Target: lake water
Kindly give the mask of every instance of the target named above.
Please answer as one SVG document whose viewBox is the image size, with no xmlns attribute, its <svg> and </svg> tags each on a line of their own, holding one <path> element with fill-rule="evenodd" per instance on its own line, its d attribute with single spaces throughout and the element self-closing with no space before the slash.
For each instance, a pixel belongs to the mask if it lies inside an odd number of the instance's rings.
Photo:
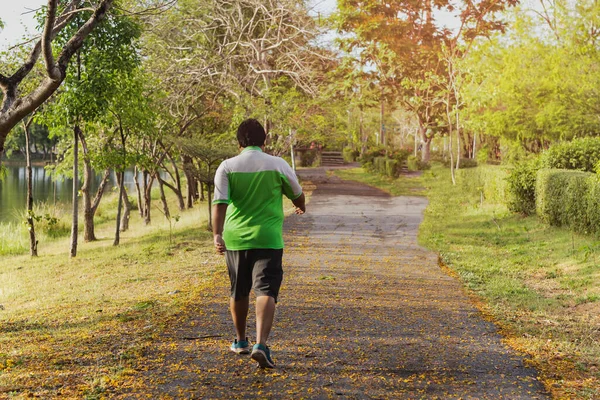
<svg viewBox="0 0 600 400">
<path fill-rule="evenodd" d="M 19 215 L 23 215 L 26 206 L 27 186 L 25 166 L 6 166 L 7 174 L 3 180 L 0 180 L 0 222 L 16 222 L 20 221 Z M 73 183 L 72 179 L 63 179 L 53 180 L 51 174 L 41 166 L 32 166 L 33 184 L 33 191 L 34 203 L 44 202 L 48 204 L 62 203 L 63 204 L 71 204 L 72 196 Z M 130 195 L 134 195 L 135 191 L 133 176 L 133 170 L 126 171 L 125 179 L 126 185 Z M 101 181 L 101 175 L 96 175 L 92 185 L 92 195 L 94 195 Z M 115 174 L 111 173 L 107 191 L 116 186 L 114 175 Z"/>
</svg>

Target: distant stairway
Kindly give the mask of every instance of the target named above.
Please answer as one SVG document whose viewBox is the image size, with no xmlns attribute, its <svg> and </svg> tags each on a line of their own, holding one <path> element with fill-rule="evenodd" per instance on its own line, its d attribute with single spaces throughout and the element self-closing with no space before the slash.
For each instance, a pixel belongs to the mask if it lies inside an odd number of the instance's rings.
<svg viewBox="0 0 600 400">
<path fill-rule="evenodd" d="M 321 157 L 321 165 L 324 166 L 337 166 L 344 165 L 344 160 L 341 152 L 322 152 Z"/>
<path fill-rule="evenodd" d="M 407 162 L 405 160 L 402 164 L 400 172 L 402 174 L 408 174 L 410 172 L 408 168 Z"/>
</svg>

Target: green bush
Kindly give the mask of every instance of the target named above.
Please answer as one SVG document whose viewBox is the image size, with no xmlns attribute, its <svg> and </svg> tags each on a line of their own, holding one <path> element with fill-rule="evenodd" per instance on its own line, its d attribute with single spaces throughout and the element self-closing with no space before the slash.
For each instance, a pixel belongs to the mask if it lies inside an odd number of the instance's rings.
<svg viewBox="0 0 600 400">
<path fill-rule="evenodd" d="M 378 157 L 377 157 L 373 160 L 373 164 L 376 171 L 380 174 L 385 175 L 386 163 L 385 164 L 386 158 L 382 156 Z"/>
<path fill-rule="evenodd" d="M 473 159 L 467 158 L 462 158 L 460 159 L 459 168 L 474 168 L 478 166 L 477 161 Z"/>
<path fill-rule="evenodd" d="M 407 162 L 407 166 L 410 172 L 411 171 L 415 171 L 419 170 L 419 166 L 418 162 L 419 162 L 418 158 L 413 155 L 412 155 L 408 157 Z"/>
<path fill-rule="evenodd" d="M 544 168 L 551 169 L 562 169 L 577 170 L 589 172 L 594 172 L 596 164 L 600 161 L 600 138 L 587 137 L 571 140 L 573 141 L 555 144 L 543 154 L 542 161 Z"/>
<path fill-rule="evenodd" d="M 479 150 L 476 155 L 476 160 L 479 165 L 483 165 L 487 163 L 490 158 L 490 152 L 489 147 L 487 144 L 482 147 Z"/>
<path fill-rule="evenodd" d="M 510 211 L 516 212 L 525 215 L 533 215 L 536 210 L 536 200 L 535 193 L 537 173 L 541 167 L 540 159 L 538 158 L 530 161 L 521 163 L 511 170 L 507 178 L 507 206 Z"/>
<path fill-rule="evenodd" d="M 459 165 L 459 169 L 462 168 L 474 168 L 478 166 L 477 161 L 469 158 L 461 158 L 460 161 Z M 449 158 L 442 162 L 444 166 L 449 168 L 451 163 Z M 456 165 L 456 160 L 455 158 L 452 162 Z"/>
<path fill-rule="evenodd" d="M 507 185 L 506 178 L 508 173 L 506 168 L 491 165 L 489 166 L 483 166 L 475 168 L 461 169 L 457 170 L 456 176 L 457 180 L 457 185 L 460 185 L 464 191 L 474 194 L 479 194 L 483 193 L 484 198 L 490 203 L 503 204 L 506 202 L 507 194 Z"/>
<path fill-rule="evenodd" d="M 385 155 L 385 150 L 380 148 L 373 148 L 375 149 L 370 149 L 364 152 L 362 156 L 359 157 L 359 161 L 364 168 L 367 163 L 373 164 L 373 168 L 375 168 L 374 158 L 381 157 Z"/>
<path fill-rule="evenodd" d="M 600 177 L 597 175 L 588 178 L 589 189 L 586 198 L 587 208 L 586 212 L 590 226 L 596 228 L 592 230 L 596 233 L 600 233 Z"/>
<path fill-rule="evenodd" d="M 316 165 L 314 164 L 318 162 L 318 150 L 316 149 L 310 149 L 302 152 L 300 158 L 300 166 L 305 167 L 310 167 Z"/>
<path fill-rule="evenodd" d="M 407 162 L 407 166 L 410 172 L 411 171 L 427 170 L 431 168 L 431 164 L 422 161 L 418 158 L 412 155 L 408 157 Z"/>
<path fill-rule="evenodd" d="M 402 164 L 407 161 L 410 155 L 411 157 L 412 152 L 411 150 L 403 149 L 388 149 L 388 157 L 397 161 L 401 164 Z"/>
<path fill-rule="evenodd" d="M 402 164 L 396 160 L 384 157 L 375 157 L 372 163 L 367 163 L 363 164 L 363 168 L 371 167 L 371 171 L 378 173 L 378 174 L 395 178 L 399 176 Z"/>
<path fill-rule="evenodd" d="M 394 159 L 387 159 L 385 160 L 386 166 L 385 172 L 387 176 L 395 178 L 399 176 L 401 170 L 401 166 L 402 164 L 398 161 Z"/>
<path fill-rule="evenodd" d="M 343 155 L 344 161 L 349 162 L 347 163 L 355 162 L 358 158 L 360 154 L 360 151 L 356 149 L 353 149 L 349 147 L 345 147 L 343 150 Z"/>
<path fill-rule="evenodd" d="M 541 220 L 551 225 L 568 227 L 578 233 L 600 233 L 600 213 L 599 209 L 600 203 L 600 182 L 595 174 L 585 172 L 560 169 L 542 169 L 537 172 L 536 193 L 536 210 Z"/>
</svg>

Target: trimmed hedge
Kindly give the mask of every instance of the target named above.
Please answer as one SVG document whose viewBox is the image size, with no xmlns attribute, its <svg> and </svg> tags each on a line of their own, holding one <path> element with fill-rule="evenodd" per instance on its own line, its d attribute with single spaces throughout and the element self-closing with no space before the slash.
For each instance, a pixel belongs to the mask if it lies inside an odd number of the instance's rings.
<svg viewBox="0 0 600 400">
<path fill-rule="evenodd" d="M 392 177 L 398 177 L 400 173 L 402 164 L 397 160 L 384 157 L 374 157 L 372 164 L 372 169 L 376 172 L 382 175 Z"/>
<path fill-rule="evenodd" d="M 508 185 L 506 179 L 508 175 L 508 170 L 504 167 L 488 165 L 475 168 L 461 169 L 456 171 L 457 185 L 461 185 L 462 189 L 474 193 L 479 193 L 483 192 L 483 196 L 488 202 L 498 204 L 505 204 L 508 193 Z"/>
<path fill-rule="evenodd" d="M 537 172 L 541 169 L 541 163 L 539 158 L 519 164 L 511 171 L 507 178 L 507 191 L 508 195 L 507 202 L 507 206 L 509 210 L 524 215 L 533 215 L 536 211 L 536 199 L 535 192 Z"/>
<path fill-rule="evenodd" d="M 536 211 L 541 220 L 551 225 L 568 227 L 577 233 L 600 233 L 600 181 L 596 174 L 578 171 L 559 169 L 542 169 L 537 172 L 536 193 Z"/>
<path fill-rule="evenodd" d="M 542 160 L 544 168 L 553 169 L 562 169 L 577 170 L 589 172 L 594 172 L 596 163 L 600 162 L 600 138 L 590 137 L 571 140 L 573 141 L 560 143 L 551 146 L 543 155 Z"/>
<path fill-rule="evenodd" d="M 382 175 L 397 178 L 400 174 L 402 166 L 406 159 L 410 155 L 409 151 L 404 149 L 394 150 L 390 148 L 387 151 L 390 157 L 385 157 L 386 150 L 382 148 L 374 148 L 367 151 L 360 158 L 361 165 L 367 170 L 378 173 Z"/>
<path fill-rule="evenodd" d="M 408 157 L 406 161 L 407 163 L 407 167 L 409 171 L 414 171 L 427 170 L 431 168 L 431 164 L 422 161 L 413 155 L 408 156 Z"/>
<path fill-rule="evenodd" d="M 356 149 L 353 149 L 349 147 L 345 147 L 343 150 L 343 155 L 344 161 L 349 163 L 354 162 L 357 160 L 360 154 L 360 151 Z"/>
<path fill-rule="evenodd" d="M 462 168 L 474 168 L 478 166 L 478 164 L 476 160 L 468 158 L 461 158 L 460 161 L 459 166 L 459 170 Z M 450 168 L 451 163 L 449 158 L 447 158 L 443 163 L 444 166 Z M 454 165 L 456 165 L 456 159 L 453 160 Z"/>
</svg>

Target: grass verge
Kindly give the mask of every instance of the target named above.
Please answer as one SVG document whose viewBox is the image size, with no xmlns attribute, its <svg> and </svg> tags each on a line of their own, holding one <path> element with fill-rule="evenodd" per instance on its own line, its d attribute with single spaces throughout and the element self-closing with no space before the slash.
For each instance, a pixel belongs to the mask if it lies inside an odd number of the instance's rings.
<svg viewBox="0 0 600 400">
<path fill-rule="evenodd" d="M 173 228 L 164 217 L 155 211 L 152 226 L 144 226 L 138 214 L 132 213 L 130 230 L 122 234 L 121 246 L 113 247 L 114 223 L 110 221 L 96 225 L 97 242 L 86 243 L 80 238 L 77 258 L 69 259 L 69 239 L 64 237 L 40 242 L 40 257 L 32 258 L 27 255 L 0 256 L 0 398 L 75 398 L 94 399 L 106 397 L 110 388 L 135 385 L 133 376 L 156 337 L 166 330 L 171 318 L 201 296 L 203 290 L 216 284 L 226 287 L 222 257 L 215 254 L 212 247 L 212 235 L 206 229 L 206 204 L 200 204 L 194 209 L 176 212 L 182 214 Z"/>
<path fill-rule="evenodd" d="M 426 186 L 429 202 L 419 234 L 420 243 L 438 252 L 443 263 L 462 280 L 486 315 L 490 315 L 503 332 L 506 342 L 512 347 L 529 355 L 530 362 L 537 367 L 546 386 L 556 399 L 599 399 L 600 394 L 600 241 L 594 237 L 575 235 L 567 230 L 544 225 L 535 217 L 524 218 L 509 212 L 503 204 L 482 203 L 480 193 L 452 185 L 449 170 L 436 165 L 431 170 L 424 173 L 420 181 L 409 181 L 402 177 L 397 180 L 365 176 L 365 172 L 354 171 L 340 176 L 376 186 L 393 194 L 406 194 L 406 188 L 418 182 Z"/>
</svg>

